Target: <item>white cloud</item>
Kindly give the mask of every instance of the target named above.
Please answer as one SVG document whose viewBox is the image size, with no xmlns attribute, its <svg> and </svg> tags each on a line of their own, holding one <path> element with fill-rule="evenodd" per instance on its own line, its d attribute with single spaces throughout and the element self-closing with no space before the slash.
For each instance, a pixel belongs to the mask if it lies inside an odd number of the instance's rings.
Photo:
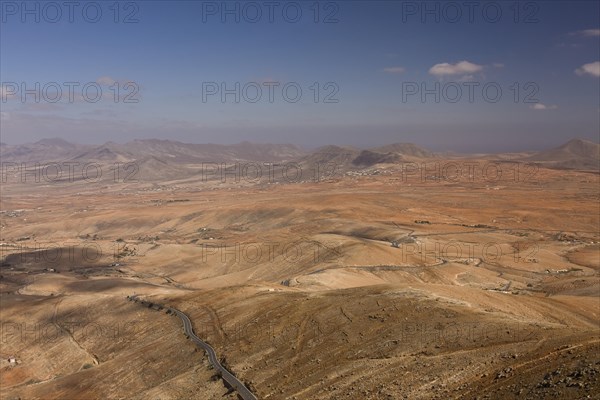
<svg viewBox="0 0 600 400">
<path fill-rule="evenodd" d="M 575 70 L 575 74 L 582 76 L 586 74 L 590 75 L 594 77 L 600 77 L 600 61 L 596 61 L 596 62 L 585 64 L 579 68 Z"/>
<path fill-rule="evenodd" d="M 476 79 L 474 75 L 467 75 L 460 77 L 458 80 L 458 82 L 468 82 L 475 81 Z"/>
<path fill-rule="evenodd" d="M 405 68 L 397 66 L 395 67 L 387 67 L 383 69 L 384 72 L 389 73 L 397 74 L 405 72 Z"/>
<path fill-rule="evenodd" d="M 548 106 L 542 103 L 537 103 L 529 107 L 534 110 L 553 110 L 558 108 L 558 106 L 556 105 L 550 105 Z"/>
<path fill-rule="evenodd" d="M 97 83 L 101 85 L 112 86 L 116 81 L 112 78 L 108 76 L 102 76 L 96 80 L 96 84 Z"/>
<path fill-rule="evenodd" d="M 483 66 L 479 65 L 466 61 L 462 61 L 455 64 L 443 63 L 437 64 L 430 68 L 429 73 L 436 76 L 441 77 L 448 75 L 472 74 L 483 70 Z"/>
<path fill-rule="evenodd" d="M 587 30 L 582 30 L 575 32 L 570 33 L 570 35 L 574 36 L 593 37 L 600 37 L 600 29 L 585 29 Z"/>
</svg>

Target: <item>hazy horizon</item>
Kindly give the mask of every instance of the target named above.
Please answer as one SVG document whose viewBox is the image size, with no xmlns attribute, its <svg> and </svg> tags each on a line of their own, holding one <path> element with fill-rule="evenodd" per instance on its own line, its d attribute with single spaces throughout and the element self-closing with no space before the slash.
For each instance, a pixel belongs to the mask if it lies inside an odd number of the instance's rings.
<svg viewBox="0 0 600 400">
<path fill-rule="evenodd" d="M 185 144 L 208 145 L 215 145 L 232 146 L 247 143 L 254 145 L 291 145 L 308 152 L 313 151 L 326 146 L 351 147 L 362 150 L 366 150 L 393 144 L 413 144 L 424 149 L 442 153 L 445 152 L 471 154 L 492 154 L 528 152 L 542 151 L 552 149 L 574 140 L 586 140 L 598 144 L 598 140 L 589 139 L 580 137 L 574 137 L 567 140 L 556 145 L 547 144 L 537 148 L 527 148 L 508 150 L 503 151 L 499 150 L 493 151 L 460 151 L 453 149 L 434 146 L 425 146 L 415 142 L 402 142 L 404 141 L 375 143 L 365 146 L 341 143 L 329 143 L 317 146 L 309 146 L 287 142 L 264 142 L 247 140 L 228 143 L 182 141 L 166 138 L 136 138 L 124 140 L 112 140 L 104 142 L 87 143 L 70 140 L 58 137 L 46 137 L 32 142 L 10 143 L 2 141 L 1 144 L 12 146 L 19 146 L 33 144 L 46 140 L 64 140 L 69 143 L 80 145 L 101 146 L 111 143 L 121 145 L 137 141 L 150 141 L 155 140 L 175 142 Z"/>
<path fill-rule="evenodd" d="M 503 2 L 477 3 L 472 10 L 458 3 L 366 1 L 306 3 L 288 2 L 273 11 L 263 3 L 160 1 L 122 2 L 118 10 L 100 5 L 97 19 L 92 12 L 58 10 L 32 2 L 29 12 L 14 2 L 4 2 L 0 34 L 0 73 L 1 141 L 9 143 L 31 142 L 47 137 L 60 137 L 79 144 L 151 138 L 227 144 L 241 142 L 289 143 L 312 148 L 334 143 L 364 147 L 400 142 L 415 143 L 436 151 L 479 152 L 502 152 L 555 147 L 576 136 L 597 141 L 600 130 L 600 49 L 599 2 L 553 1 L 521 3 L 519 8 Z"/>
</svg>

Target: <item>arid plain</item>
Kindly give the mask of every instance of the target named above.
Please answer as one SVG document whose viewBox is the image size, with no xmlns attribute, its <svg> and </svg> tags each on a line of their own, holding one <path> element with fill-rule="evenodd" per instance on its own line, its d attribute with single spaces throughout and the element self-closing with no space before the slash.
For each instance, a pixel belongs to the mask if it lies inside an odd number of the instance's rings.
<svg viewBox="0 0 600 400">
<path fill-rule="evenodd" d="M 102 178 L 58 178 L 51 166 L 40 176 L 21 174 L 19 159 L 24 159 L 24 149 L 5 148 L 1 200 L 1 327 L 0 396 L 4 399 L 207 399 L 236 398 L 213 373 L 203 352 L 186 339 L 179 319 L 126 300 L 128 294 L 176 307 L 189 315 L 197 335 L 211 344 L 225 363 L 260 399 L 431 399 L 437 398 L 564 399 L 600 398 L 600 203 L 597 143 L 573 141 L 551 152 L 498 155 L 433 154 L 406 144 L 364 151 L 331 146 L 306 155 L 291 149 L 257 148 L 242 158 L 237 150 L 203 156 L 207 164 L 192 159 L 176 163 L 166 161 L 174 149 L 156 151 L 167 143 L 151 143 L 154 153 L 144 147 L 145 159 L 129 149 L 118 151 L 117 145 L 91 150 L 48 141 L 57 156 L 45 163 L 84 160 L 104 169 Z M 115 161 L 134 168 L 115 174 Z M 40 157 L 30 147 L 29 166 Z"/>
</svg>

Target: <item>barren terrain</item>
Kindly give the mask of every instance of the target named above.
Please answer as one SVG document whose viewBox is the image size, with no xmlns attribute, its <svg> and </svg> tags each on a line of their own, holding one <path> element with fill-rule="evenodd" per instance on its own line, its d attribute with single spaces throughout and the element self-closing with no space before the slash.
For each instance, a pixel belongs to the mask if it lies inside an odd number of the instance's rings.
<svg viewBox="0 0 600 400">
<path fill-rule="evenodd" d="M 180 179 L 144 180 L 144 168 L 138 181 L 14 182 L 2 184 L 0 300 L 2 329 L 0 397 L 4 399 L 185 399 L 237 398 L 213 374 L 205 355 L 184 337 L 179 319 L 125 300 L 130 295 L 174 306 L 190 315 L 197 335 L 212 345 L 225 363 L 261 399 L 319 399 L 552 398 L 569 399 L 600 398 L 600 197 L 598 172 L 524 167 L 505 169 L 499 178 L 489 166 L 491 158 L 469 159 L 476 167 L 456 180 L 438 169 L 419 170 L 387 160 L 368 167 L 346 167 L 321 179 L 204 180 L 193 174 Z M 458 162 L 420 153 L 429 164 Z M 361 153 L 352 156 L 368 161 L 372 155 Z M 303 166 L 315 161 L 307 156 Z"/>
</svg>

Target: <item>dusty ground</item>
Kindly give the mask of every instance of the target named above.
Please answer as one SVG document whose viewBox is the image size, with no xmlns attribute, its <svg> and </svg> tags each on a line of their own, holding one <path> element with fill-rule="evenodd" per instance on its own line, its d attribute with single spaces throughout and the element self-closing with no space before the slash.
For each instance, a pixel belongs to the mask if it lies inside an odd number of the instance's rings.
<svg viewBox="0 0 600 400">
<path fill-rule="evenodd" d="M 567 399 L 600 398 L 600 212 L 599 174 L 543 169 L 517 176 L 505 173 L 501 179 L 436 180 L 404 175 L 392 165 L 374 174 L 352 174 L 320 182 L 265 184 L 193 183 L 87 185 L 81 182 L 57 185 L 11 184 L 2 189 L 0 296 L 2 330 L 0 396 L 4 399 L 183 399 L 221 399 L 228 389 L 214 379 L 205 357 L 186 340 L 178 319 L 125 301 L 130 293 L 176 306 L 190 315 L 199 336 L 206 339 L 239 377 L 248 382 L 260 399 L 562 398 Z"/>
</svg>

